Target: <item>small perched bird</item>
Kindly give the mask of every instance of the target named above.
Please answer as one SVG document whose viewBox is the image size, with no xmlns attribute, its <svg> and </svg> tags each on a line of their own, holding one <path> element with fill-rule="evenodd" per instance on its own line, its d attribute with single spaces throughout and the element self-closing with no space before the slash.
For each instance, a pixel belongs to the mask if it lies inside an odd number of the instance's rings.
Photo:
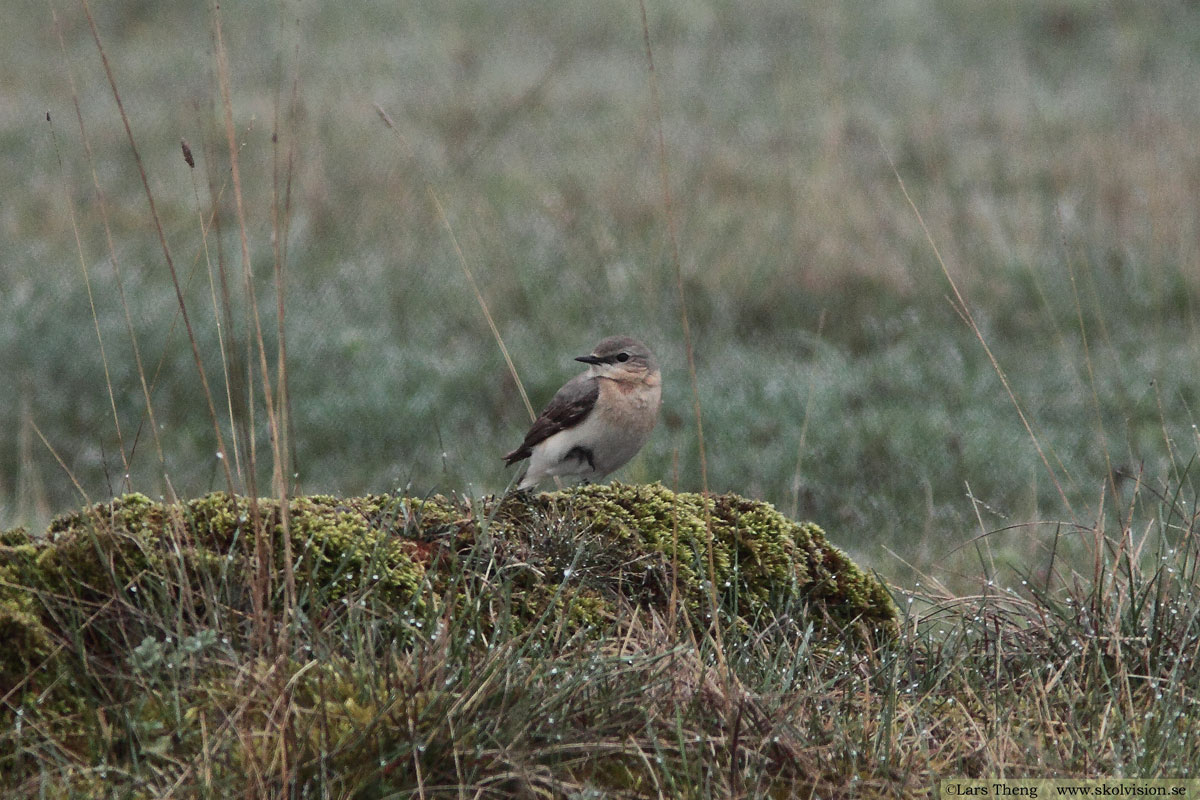
<svg viewBox="0 0 1200 800">
<path fill-rule="evenodd" d="M 627 463 L 645 444 L 656 422 L 661 402 L 661 374 L 653 355 L 646 346 L 627 336 L 614 336 L 602 340 L 590 354 L 574 359 L 590 365 L 586 371 L 567 382 L 555 395 L 530 428 L 520 446 L 503 457 L 508 466 L 528 458 L 529 466 L 518 486 L 519 490 L 527 489 L 552 476 L 598 480 Z"/>
</svg>

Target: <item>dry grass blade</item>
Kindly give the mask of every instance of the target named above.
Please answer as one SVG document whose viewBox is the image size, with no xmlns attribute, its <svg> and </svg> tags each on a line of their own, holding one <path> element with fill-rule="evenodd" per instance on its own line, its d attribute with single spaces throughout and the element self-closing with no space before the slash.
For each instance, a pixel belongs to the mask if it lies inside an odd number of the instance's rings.
<svg viewBox="0 0 1200 800">
<path fill-rule="evenodd" d="M 651 105 L 654 110 L 660 181 L 679 307 L 681 329 L 683 334 L 696 431 L 702 495 L 708 496 L 709 490 L 702 410 L 690 323 L 685 292 L 672 197 L 663 120 L 649 27 L 644 0 L 639 0 L 639 5 L 651 98 Z M 725 664 L 719 618 L 711 515 L 706 506 L 707 560 L 710 610 L 717 656 L 721 662 L 727 676 L 731 676 Z"/>
<path fill-rule="evenodd" d="M 91 502 L 85 489 L 55 448 L 51 444 L 36 423 L 30 418 L 27 423 L 37 435 L 46 449 L 51 454 L 62 470 L 63 474 L 67 475 L 76 489 L 84 503 L 87 504 Z"/>
<path fill-rule="evenodd" d="M 523 384 L 484 297 L 470 268 L 439 197 L 431 181 L 424 179 L 425 188 L 441 222 L 446 230 L 459 264 L 505 362 L 531 421 L 536 420 L 536 414 Z M 407 150 L 407 144 L 388 113 L 377 104 L 375 110 L 388 129 L 392 131 L 401 145 Z"/>
<path fill-rule="evenodd" d="M 229 423 L 233 465 L 232 472 L 237 477 L 237 486 L 245 485 L 245 477 L 241 464 L 238 417 L 234 409 L 230 353 L 231 346 L 226 340 L 231 323 L 232 304 L 222 265 L 220 271 L 222 292 L 219 300 L 214 270 L 213 257 L 209 246 L 210 238 L 218 219 L 218 204 L 224 190 L 212 192 L 213 204 L 207 218 L 203 212 L 203 204 L 194 171 L 190 173 L 200 233 L 201 253 L 206 269 L 209 287 L 209 297 L 213 313 L 213 321 L 221 363 L 221 371 L 224 381 L 225 410 Z M 189 147 L 185 152 L 185 159 L 190 167 L 194 167 L 194 159 Z"/>
<path fill-rule="evenodd" d="M 129 463 L 113 386 L 109 362 L 93 292 L 92 284 L 73 204 L 68 201 L 67 206 L 81 272 L 87 293 L 88 303 L 98 344 L 104 375 L 105 385 L 121 457 L 123 478 L 121 483 L 126 492 L 131 490 Z M 62 167 L 62 159 L 52 121 L 48 112 L 47 117 L 59 166 Z M 55 29 L 60 41 L 60 50 L 66 52 L 56 14 L 54 14 Z M 79 114 L 76 93 L 72 87 L 72 94 L 75 99 L 77 114 Z"/>
<path fill-rule="evenodd" d="M 470 285 L 474 295 L 505 361 L 523 402 L 531 421 L 536 420 L 536 414 L 502 337 L 463 253 L 444 209 L 433 187 L 430 184 L 427 188 L 439 218 L 445 227 L 461 267 Z"/>
<path fill-rule="evenodd" d="M 956 281 L 951 274 L 932 235 L 927 226 L 923 216 L 910 195 L 890 153 L 883 148 L 894 176 L 905 198 L 917 220 L 946 280 L 950 285 L 955 297 L 954 309 L 966 323 L 983 348 L 992 367 L 1003 386 L 1028 436 L 1054 485 L 1065 508 L 1074 516 L 1072 505 L 1059 480 L 1058 473 L 1051 465 L 1042 446 L 1040 439 L 1034 430 L 1004 371 L 979 327 Z"/>
<path fill-rule="evenodd" d="M 91 144 L 80 106 L 73 72 L 67 68 L 68 82 L 71 88 L 72 101 L 86 160 L 89 165 L 92 184 L 97 196 L 97 205 L 104 230 L 106 244 L 124 317 L 127 335 L 129 339 L 142 393 L 146 416 L 151 422 L 151 430 L 160 466 L 165 466 L 164 453 L 153 411 L 152 394 L 143 365 L 138 338 L 134 327 L 108 213 L 108 202 L 97 172 Z M 52 14 L 63 60 L 66 60 L 65 44 L 58 19 L 57 10 L 52 7 Z M 138 434 L 135 434 L 127 456 L 122 439 L 122 462 L 127 471 L 137 445 Z M 104 362 L 107 374 L 107 358 Z"/>
<path fill-rule="evenodd" d="M 88 0 L 80 0 L 87 19 L 91 34 L 99 55 L 124 128 L 127 140 L 134 158 L 161 249 L 170 273 L 178 305 L 187 333 L 197 371 L 199 377 L 217 444 L 218 452 L 224 453 L 224 443 L 198 344 L 187 311 L 180 282 L 166 238 L 140 152 L 137 146 L 127 114 L 93 16 Z M 221 459 L 230 492 L 234 490 L 233 479 L 225 459 Z"/>
<path fill-rule="evenodd" d="M 220 9 L 219 5 L 213 7 L 217 75 L 233 188 L 241 251 L 243 288 L 246 301 L 247 325 L 253 334 L 252 347 L 257 357 L 264 406 L 268 420 L 268 431 L 272 457 L 272 493 L 281 500 L 281 532 L 284 548 L 290 553 L 290 507 L 286 500 L 288 494 L 285 432 L 280 423 L 280 414 L 286 409 L 285 380 L 273 389 L 256 293 L 253 285 L 247 220 L 233 116 L 232 81 L 224 40 Z M 253 589 L 256 599 L 255 622 L 259 644 L 265 644 L 273 628 L 273 617 L 268 602 L 274 578 L 270 571 L 270 554 L 274 545 L 268 521 L 260 517 L 257 499 L 256 440 L 251 436 L 248 468 L 251 524 L 254 530 L 257 568 Z M 279 634 L 287 637 L 296 598 L 292 561 L 290 557 L 285 561 L 283 577 L 288 600 L 282 612 L 289 622 Z M 279 304 L 283 303 L 282 264 L 276 256 L 276 291 Z M 286 379 L 286 368 L 281 361 L 286 351 L 281 327 L 279 347 L 279 373 Z M 248 357 L 246 366 L 249 372 L 254 359 Z M 278 324 L 282 326 L 284 322 L 281 309 Z M 248 384 L 253 386 L 253 378 L 248 374 Z"/>
</svg>

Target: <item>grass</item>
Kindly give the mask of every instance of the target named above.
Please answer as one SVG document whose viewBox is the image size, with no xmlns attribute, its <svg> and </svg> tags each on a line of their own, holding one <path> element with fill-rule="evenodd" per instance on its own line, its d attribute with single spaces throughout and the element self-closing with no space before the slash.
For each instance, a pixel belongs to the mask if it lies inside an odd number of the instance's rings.
<svg viewBox="0 0 1200 800">
<path fill-rule="evenodd" d="M 970 11 L 940 0 L 893 4 L 656 5 L 647 9 L 659 92 L 651 98 L 637 7 L 560 4 L 557 14 L 474 3 L 336 7 L 244 5 L 220 10 L 228 73 L 214 56 L 213 11 L 204 7 L 91 7 L 194 326 L 188 336 L 139 173 L 83 8 L 23 0 L 2 37 L 7 110 L 0 111 L 0 176 L 13 191 L 0 220 L 0 367 L 11 402 L 0 404 L 0 526 L 46 527 L 53 513 L 133 488 L 170 499 L 226 488 L 228 464 L 239 492 L 463 492 L 477 499 L 508 484 L 498 459 L 522 433 L 526 413 L 430 195 L 431 186 L 535 406 L 544 402 L 598 337 L 621 330 L 649 341 L 667 367 L 663 426 L 622 478 L 698 490 L 703 482 L 678 305 L 686 300 L 704 425 L 708 487 L 770 501 L 793 517 L 815 519 L 859 561 L 922 596 L 896 649 L 837 660 L 767 638 L 747 663 L 786 700 L 753 712 L 779 722 L 799 708 L 842 710 L 835 731 L 804 727 L 804 759 L 775 774 L 835 763 L 829 785 L 855 770 L 909 788 L 943 770 L 1171 774 L 1191 752 L 1190 677 L 1163 665 L 1191 646 L 1189 586 L 1197 403 L 1197 9 L 1180 1 L 1139 8 L 1030 0 Z M 727 736 L 696 763 L 629 720 L 618 734 L 673 765 L 655 779 L 713 773 L 710 791 L 758 792 L 742 728 L 666 704 L 682 731 Z M 646 683 L 665 651 L 706 665 L 712 643 L 702 638 L 647 645 Z M 570 789 L 588 785 L 541 741 L 524 752 Z M 898 663 L 945 706 L 905 705 Z M 680 258 L 674 265 L 659 176 L 668 167 Z M 222 655 L 233 674 L 256 676 L 258 649 Z M 260 321 L 252 325 L 241 260 L 243 225 Z M 1034 715 L 1028 728 L 983 712 L 1015 705 Z M 802 701 L 793 673 L 841 699 Z M 625 619 L 608 638 L 621 642 L 652 623 Z M 947 277 L 960 289 L 980 336 L 963 323 Z M 225 113 L 231 117 L 241 188 L 233 185 Z M 213 384 L 214 428 L 192 348 Z M 936 747 L 902 735 L 945 730 Z M 539 653 L 537 669 L 574 653 Z M 197 168 L 182 159 L 179 139 L 190 142 Z M 1047 678 L 1044 663 L 1071 665 Z"/>
<path fill-rule="evenodd" d="M 833 11 L 776 3 L 753 15 L 651 8 L 666 139 L 715 490 L 739 490 L 801 515 L 852 526 L 857 557 L 896 570 L 884 546 L 919 564 L 976 522 L 964 483 L 1005 521 L 1064 516 L 1063 503 L 980 348 L 946 301 L 949 289 L 887 162 L 892 157 L 1047 449 L 1079 522 L 1096 518 L 1095 498 L 1112 461 L 1170 483 L 1170 441 L 1195 443 L 1194 228 L 1189 155 L 1196 121 L 1187 6 L 1164 6 L 1132 21 L 1116 10 L 1025 5 L 966 20 L 949 4 Z M 570 373 L 570 358 L 611 330 L 630 330 L 653 342 L 668 366 L 666 425 L 626 477 L 676 479 L 681 489 L 700 485 L 638 20 L 624 12 L 587 10 L 540 29 L 538 17 L 417 6 L 401 21 L 364 9 L 357 16 L 311 9 L 297 23 L 224 11 L 250 240 L 261 292 L 271 291 L 271 208 L 277 162 L 294 149 L 285 284 L 298 487 L 350 494 L 391 488 L 500 490 L 509 477 L 491 458 L 519 436 L 526 418 L 424 186 L 433 184 L 536 406 Z M 163 471 L 186 496 L 222 486 L 211 429 L 169 280 L 95 49 L 77 11 L 60 9 L 66 49 L 61 54 L 40 5 L 21 39 L 39 43 L 46 66 L 21 85 L 33 96 L 18 150 L 32 175 L 9 178 L 31 190 L 10 215 L 3 367 L 38 414 L 22 421 L 20 401 L 7 407 L 0 453 L 7 524 L 48 521 L 49 513 L 80 501 L 43 447 L 18 447 L 20 432 L 36 421 L 93 497 L 121 491 L 122 461 L 80 267 L 88 268 L 124 432 L 142 424 L 139 382 L 66 77 L 75 81 L 147 370 L 162 369 L 152 397 L 166 434 L 165 471 L 144 435 L 130 463 L 137 488 L 164 492 Z M 159 14 L 142 23 L 171 48 L 140 48 L 103 9 L 97 19 L 153 186 L 210 369 L 220 363 L 207 274 L 223 261 L 237 280 L 240 250 L 216 90 L 207 15 Z M 178 152 L 181 135 L 191 142 L 200 166 L 189 171 Z M 273 348 L 273 303 L 260 308 L 267 349 Z M 84 254 L 78 255 L 67 211 L 76 213 Z M 377 103 L 394 119 L 402 140 L 378 120 Z M 200 229 L 215 206 L 220 229 Z"/>
<path fill-rule="evenodd" d="M 642 552 L 603 525 L 587 503 L 641 490 L 619 486 L 480 507 L 459 501 L 415 501 L 394 497 L 304 500 L 293 510 L 296 598 L 292 612 L 279 581 L 270 600 L 280 624 L 265 649 L 253 630 L 253 550 L 245 502 L 239 514 L 223 494 L 170 510 L 137 496 L 56 522 L 54 543 L 33 548 L 18 533 L 5 535 L 3 609 L 31 596 L 47 635 L 38 662 L 6 696 L 5 733 L 0 736 L 0 788 L 11 796 L 203 796 L 231 792 L 250 797 L 596 797 L 925 796 L 940 777 L 1193 776 L 1200 751 L 1195 722 L 1200 641 L 1194 487 L 1153 505 L 1158 523 L 1119 540 L 1083 531 L 1094 571 L 1082 575 L 1062 565 L 1010 587 L 988 583 L 976 597 L 952 597 L 934 589 L 900 593 L 899 625 L 867 636 L 809 590 L 772 589 L 773 603 L 752 607 L 744 600 L 776 579 L 745 568 L 722 602 L 720 635 L 713 635 L 706 602 L 674 601 L 670 576 L 678 573 L 680 598 L 704 591 L 683 576 L 687 560 L 703 561 L 703 541 L 683 545 L 675 569 L 669 553 Z M 178 536 L 188 548 L 163 547 Z"/>
</svg>

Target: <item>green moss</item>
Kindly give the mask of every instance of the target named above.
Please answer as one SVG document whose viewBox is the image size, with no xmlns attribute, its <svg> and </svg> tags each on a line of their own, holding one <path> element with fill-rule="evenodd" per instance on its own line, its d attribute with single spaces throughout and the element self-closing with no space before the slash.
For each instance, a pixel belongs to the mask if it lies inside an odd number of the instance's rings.
<svg viewBox="0 0 1200 800">
<path fill-rule="evenodd" d="M 509 564 L 516 621 L 540 617 L 552 603 L 570 611 L 569 625 L 593 625 L 615 614 L 619 596 L 638 605 L 663 605 L 675 595 L 697 616 L 707 613 L 710 529 L 713 573 L 726 612 L 746 624 L 797 597 L 819 603 L 821 617 L 887 626 L 896 612 L 885 589 L 831 545 L 819 526 L 790 521 L 768 505 L 732 495 L 710 496 L 673 492 L 659 484 L 636 486 L 613 484 L 552 493 L 489 498 L 476 505 L 442 497 L 410 498 L 382 495 L 344 499 L 317 495 L 291 499 L 286 522 L 291 548 L 284 548 L 285 519 L 278 501 L 211 494 L 179 505 L 161 504 L 135 493 L 55 519 L 44 540 L 9 531 L 0 546 L 1 625 L 12 643 L 0 662 L 0 674 L 10 683 L 45 658 L 64 615 L 49 607 L 56 603 L 76 604 L 76 617 L 100 607 L 86 634 L 92 647 L 120 647 L 124 641 L 140 642 L 147 631 L 113 629 L 129 622 L 128 610 L 159 602 L 164 594 L 203 605 L 219 582 L 226 602 L 246 610 L 259 538 L 271 560 L 268 573 L 276 606 L 288 551 L 307 614 L 352 595 L 419 617 L 441 605 L 470 558 Z M 483 537 L 491 548 L 481 555 L 473 549 Z M 196 607 L 179 612 L 199 616 L 212 609 Z"/>
<path fill-rule="evenodd" d="M 0 531 L 0 546 L 18 546 L 29 543 L 29 532 L 23 527 L 19 527 L 8 530 Z"/>
<path fill-rule="evenodd" d="M 407 730 L 414 716 L 435 731 L 458 697 L 445 683 L 477 680 L 470 670 L 442 677 L 441 660 L 406 662 L 416 652 L 476 652 L 497 669 L 511 658 L 483 643 L 535 641 L 553 651 L 598 638 L 617 621 L 646 608 L 665 619 L 674 601 L 680 623 L 708 627 L 710 550 L 722 620 L 749 631 L 788 612 L 843 629 L 889 629 L 896 613 L 884 588 L 829 544 L 818 526 L 793 522 L 766 505 L 731 495 L 676 494 L 661 485 L 614 485 L 476 500 L 390 496 L 290 498 L 288 505 L 215 493 L 178 504 L 161 503 L 134 493 L 57 518 L 42 538 L 12 530 L 0 536 L 0 692 L 18 687 L 1 713 L 0 725 L 13 723 L 19 707 L 30 730 L 76 752 L 78 762 L 122 763 L 131 756 L 166 769 L 179 752 L 198 756 L 214 726 L 235 717 L 243 730 L 272 730 L 279 695 L 287 694 L 292 711 L 321 723 L 300 725 L 307 750 L 355 775 L 368 730 Z M 267 556 L 267 604 L 276 628 L 294 622 L 292 650 L 267 659 L 254 635 L 258 554 Z M 211 770 L 230 779 L 273 758 L 271 739 L 235 739 Z M 40 769 L 37 751 L 12 734 L 0 740 L 0 780 Z M 85 785 L 92 773 L 64 766 L 59 786 Z M 294 613 L 286 614 L 285 573 L 289 562 L 296 589 Z M 396 686 L 402 686 L 406 716 L 398 716 Z"/>
<path fill-rule="evenodd" d="M 5 694 L 41 666 L 51 655 L 52 649 L 49 633 L 36 615 L 29 610 L 28 604 L 11 597 L 0 600 L 0 642 L 4 642 L 4 647 L 0 649 L 0 695 Z M 0 581 L 4 576 L 0 572 Z"/>
<path fill-rule="evenodd" d="M 889 626 L 897 613 L 887 590 L 829 542 L 819 525 L 791 521 L 767 504 L 731 495 L 709 496 L 673 492 L 659 484 L 631 486 L 613 484 L 606 486 L 589 486 L 541 496 L 534 501 L 547 513 L 558 506 L 600 533 L 631 562 L 654 552 L 666 558 L 681 590 L 697 610 L 707 597 L 709 533 L 710 525 L 713 571 L 719 593 L 741 618 L 754 618 L 795 597 L 816 601 L 837 621 Z"/>
</svg>

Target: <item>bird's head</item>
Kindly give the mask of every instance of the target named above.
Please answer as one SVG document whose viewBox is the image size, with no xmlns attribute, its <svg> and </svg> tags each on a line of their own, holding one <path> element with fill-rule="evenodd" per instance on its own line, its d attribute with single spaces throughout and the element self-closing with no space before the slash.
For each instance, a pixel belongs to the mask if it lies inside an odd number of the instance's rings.
<svg viewBox="0 0 1200 800">
<path fill-rule="evenodd" d="M 647 347 L 636 340 L 626 336 L 614 336 L 601 340 L 589 355 L 578 357 L 574 360 L 589 364 L 589 375 L 623 381 L 642 381 L 658 373 L 658 366 L 653 355 Z"/>
</svg>

